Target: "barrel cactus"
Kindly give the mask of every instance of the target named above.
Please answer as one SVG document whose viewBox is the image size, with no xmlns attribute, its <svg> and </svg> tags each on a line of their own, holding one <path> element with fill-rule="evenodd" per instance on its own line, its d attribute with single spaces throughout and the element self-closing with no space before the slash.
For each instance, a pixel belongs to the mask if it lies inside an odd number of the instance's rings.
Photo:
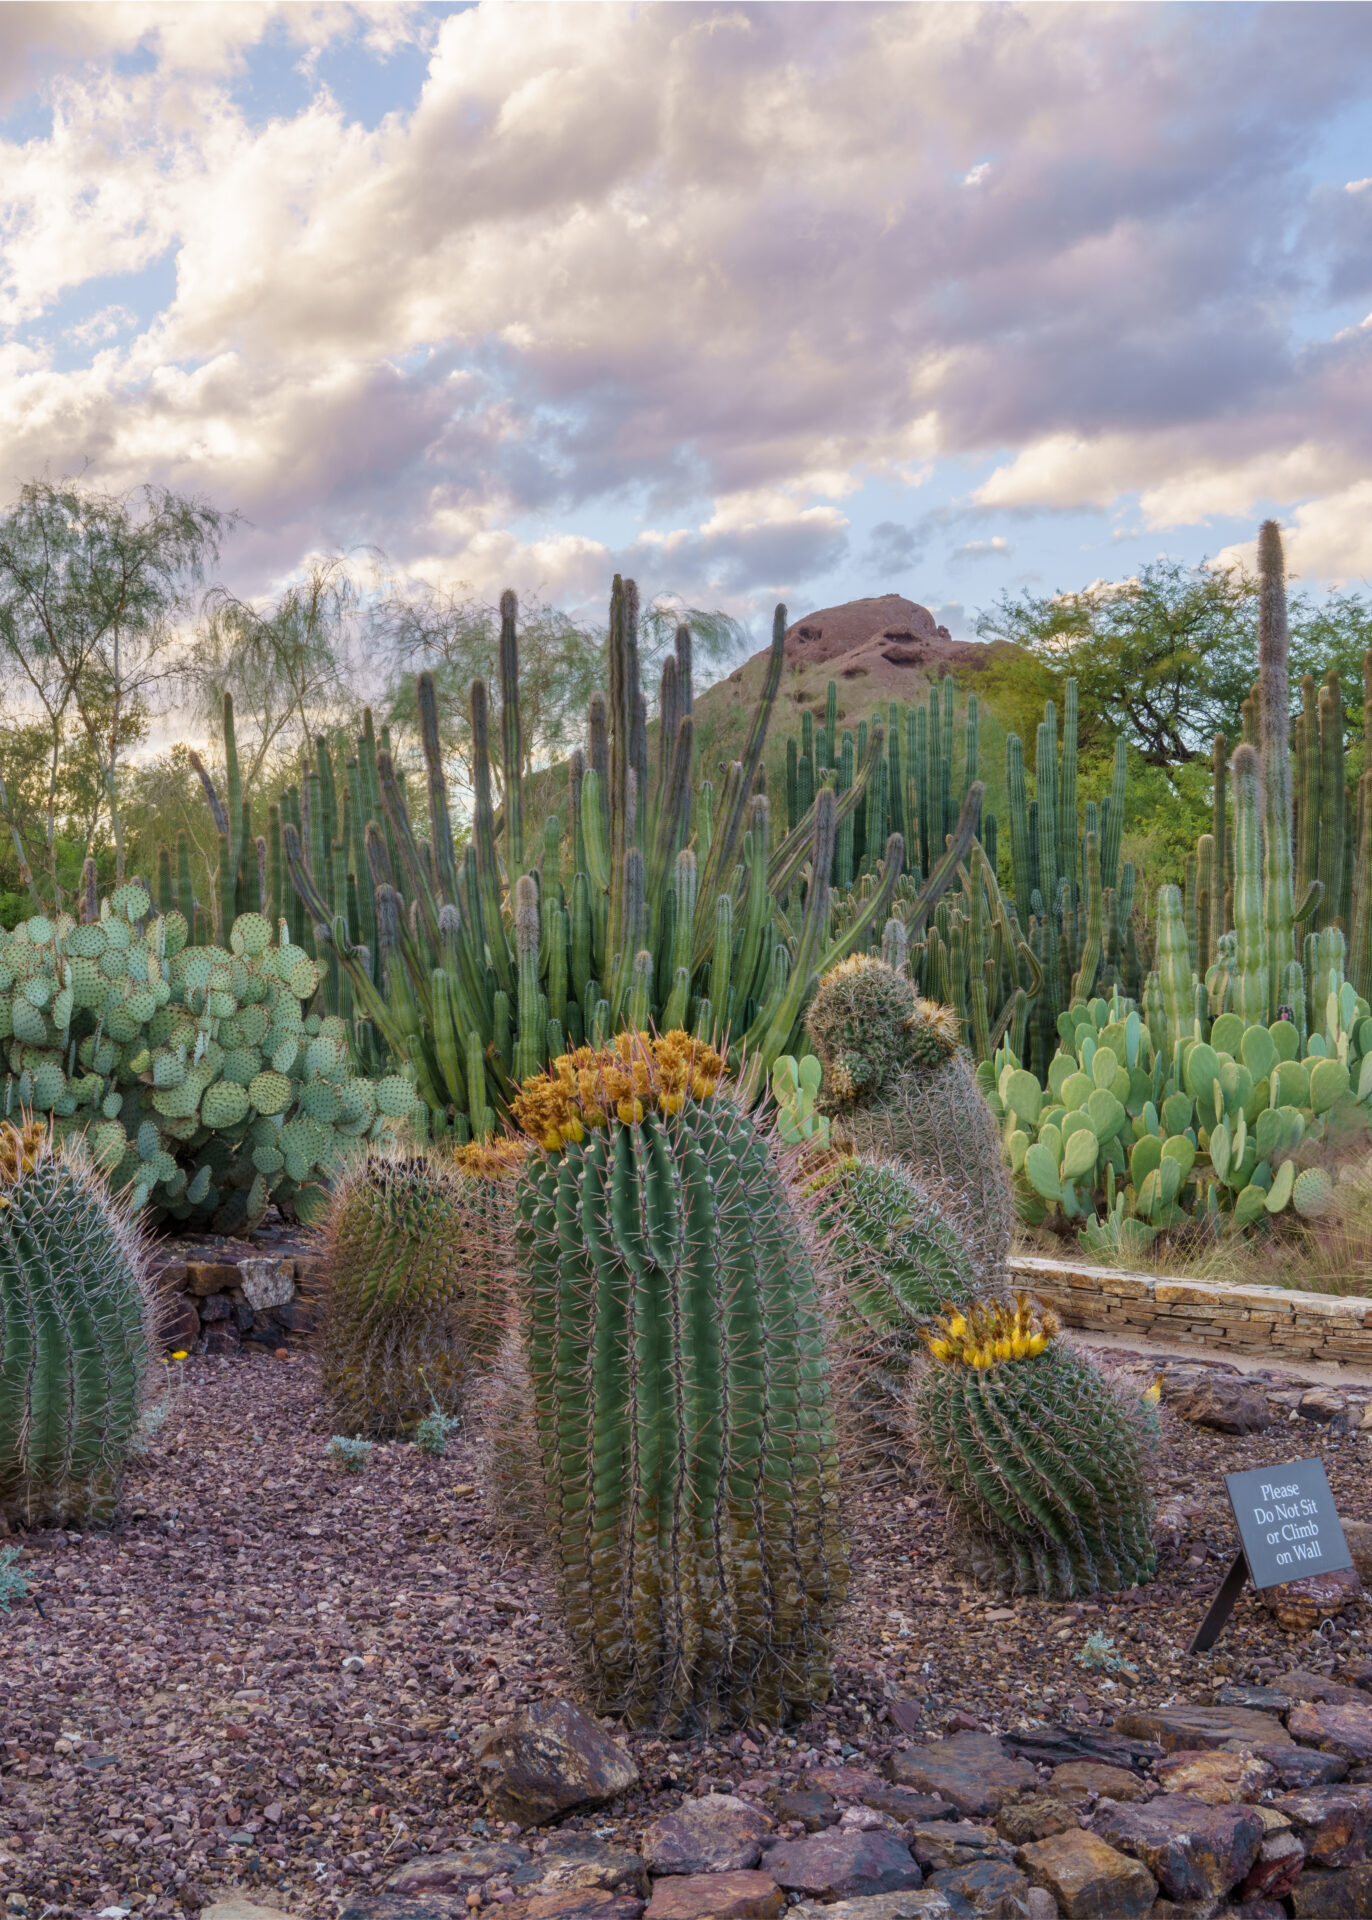
<svg viewBox="0 0 1372 1920">
<path fill-rule="evenodd" d="M 155 1299 L 142 1240 L 100 1174 L 72 1150 L 54 1147 L 48 1127 L 32 1121 L 20 1126 L 0 1124 L 0 1518 L 25 1525 L 72 1525 L 109 1518 L 116 1508 L 122 1467 L 138 1425 L 145 1376 L 156 1345 Z"/>
<path fill-rule="evenodd" d="M 995 1120 L 959 1042 L 954 1010 L 920 999 L 909 981 L 883 962 L 868 955 L 853 955 L 824 976 L 806 1017 L 807 1032 L 825 1073 L 821 1105 L 833 1118 L 833 1136 L 857 1151 L 897 1157 L 924 1179 L 937 1183 L 966 1203 L 966 1241 L 985 1285 L 996 1285 L 1003 1273 L 1014 1217 L 1012 1195 Z"/>
<path fill-rule="evenodd" d="M 321 1341 L 322 1382 L 341 1433 L 371 1440 L 410 1436 L 429 1413 L 458 1414 L 469 1365 L 470 1344 L 464 1295 L 464 1181 L 452 1163 L 435 1152 L 382 1149 L 348 1169 L 335 1183 L 325 1233 L 327 1289 Z"/>
<path fill-rule="evenodd" d="M 774 1724 L 827 1696 L 832 1682 L 827 1628 L 846 1581 L 837 1517 L 836 1455 L 817 1285 L 769 1138 L 720 1084 L 725 1064 L 712 1049 L 676 1030 L 658 1038 L 628 1032 L 600 1051 L 581 1048 L 526 1082 L 512 1110 L 538 1147 L 522 1173 L 516 1241 L 533 1408 L 543 1471 L 545 1509 L 570 1631 L 597 1707 L 639 1724 Z"/>
<path fill-rule="evenodd" d="M 895 1410 L 907 1383 L 910 1358 L 920 1334 L 943 1306 L 968 1304 L 978 1293 L 977 1271 L 965 1245 L 957 1210 L 950 1197 L 927 1185 L 898 1161 L 864 1156 L 836 1156 L 810 1183 L 819 1243 L 829 1273 L 835 1326 L 853 1361 L 848 1371 L 857 1404 L 883 1422 Z"/>
<path fill-rule="evenodd" d="M 1012 1303 L 977 1303 L 944 1316 L 927 1335 L 929 1362 L 911 1397 L 912 1435 L 926 1465 L 947 1492 L 976 1578 L 1004 1592 L 1062 1599 L 1144 1583 L 1156 1567 L 1143 1462 L 1145 1424 L 1094 1364 L 1059 1341 L 1057 1319 L 1021 1293 Z"/>
<path fill-rule="evenodd" d="M 512 1321 L 513 1239 L 518 1179 L 529 1150 L 528 1140 L 522 1136 L 497 1137 L 487 1142 L 474 1141 L 458 1147 L 452 1156 L 460 1178 L 461 1284 L 466 1345 L 472 1358 L 483 1365 L 495 1359 Z"/>
</svg>

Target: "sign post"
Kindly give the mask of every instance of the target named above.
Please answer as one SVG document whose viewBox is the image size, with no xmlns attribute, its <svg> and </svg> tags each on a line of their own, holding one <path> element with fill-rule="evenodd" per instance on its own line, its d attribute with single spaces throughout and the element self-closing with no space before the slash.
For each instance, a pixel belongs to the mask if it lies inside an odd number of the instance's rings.
<svg viewBox="0 0 1372 1920">
<path fill-rule="evenodd" d="M 1219 1637 L 1248 1577 L 1259 1591 L 1313 1574 L 1352 1568 L 1353 1562 L 1336 1512 L 1322 1460 L 1313 1458 L 1269 1468 L 1259 1468 L 1225 1476 L 1225 1484 L 1240 1534 L 1241 1547 L 1188 1650 L 1193 1654 L 1208 1650 Z"/>
</svg>

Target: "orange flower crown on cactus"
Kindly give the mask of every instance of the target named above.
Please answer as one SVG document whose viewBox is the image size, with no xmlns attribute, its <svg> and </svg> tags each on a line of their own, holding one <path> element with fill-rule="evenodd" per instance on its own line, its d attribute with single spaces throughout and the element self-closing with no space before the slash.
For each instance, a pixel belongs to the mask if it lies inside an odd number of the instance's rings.
<svg viewBox="0 0 1372 1920">
<path fill-rule="evenodd" d="M 621 1034 L 603 1048 L 581 1047 L 554 1060 L 548 1072 L 529 1078 L 510 1107 L 516 1125 L 550 1153 L 583 1140 L 588 1128 L 608 1127 L 614 1119 L 631 1126 L 652 1109 L 669 1115 L 680 1110 L 688 1098 L 701 1102 L 712 1096 L 725 1072 L 725 1060 L 715 1049 L 679 1029 L 660 1036 L 639 1032 Z"/>
<path fill-rule="evenodd" d="M 1046 1349 L 1061 1326 L 1056 1314 L 1022 1292 L 1012 1302 L 972 1303 L 963 1310 L 948 1306 L 932 1328 L 920 1334 L 933 1361 L 982 1372 L 1005 1362 L 1035 1357 Z"/>
<path fill-rule="evenodd" d="M 7 1121 L 0 1123 L 0 1188 L 16 1185 L 23 1176 L 34 1169 L 50 1146 L 48 1127 L 28 1116 L 19 1126 Z"/>
<path fill-rule="evenodd" d="M 459 1171 L 478 1179 L 493 1180 L 507 1180 L 517 1176 L 529 1151 L 527 1140 L 501 1136 L 488 1142 L 474 1141 L 454 1148 L 453 1159 Z"/>
</svg>

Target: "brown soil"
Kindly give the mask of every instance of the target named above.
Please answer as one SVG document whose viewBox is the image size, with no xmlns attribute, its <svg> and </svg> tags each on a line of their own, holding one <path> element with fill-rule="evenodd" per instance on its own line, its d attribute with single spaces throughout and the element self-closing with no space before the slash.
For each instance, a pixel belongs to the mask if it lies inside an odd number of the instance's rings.
<svg viewBox="0 0 1372 1920">
<path fill-rule="evenodd" d="M 306 1912 L 330 1911 L 416 1853 L 438 1850 L 481 1826 L 468 1757 L 473 1730 L 532 1698 L 573 1687 L 545 1582 L 527 1557 L 499 1541 L 486 1521 L 465 1441 L 437 1460 L 404 1445 L 377 1449 L 358 1478 L 331 1469 L 313 1359 L 184 1362 L 173 1411 L 129 1476 L 125 1525 L 108 1535 L 29 1537 L 22 1562 L 45 1616 L 24 1601 L 0 1621 L 0 1891 L 25 1896 L 31 1920 L 125 1905 L 154 1916 L 193 1912 L 228 1885 Z M 575 1824 L 632 1840 L 647 1818 L 689 1793 L 767 1769 L 794 1779 L 807 1764 L 845 1752 L 877 1764 L 895 1736 L 884 1703 L 912 1699 L 928 1730 L 972 1722 L 1001 1730 L 1046 1719 L 1100 1725 L 1127 1703 L 1206 1698 L 1220 1680 L 1265 1678 L 1293 1664 L 1328 1668 L 1364 1648 L 1360 1608 L 1315 1637 L 1289 1638 L 1248 1593 L 1214 1654 L 1193 1660 L 1183 1651 L 1235 1545 L 1221 1478 L 1224 1471 L 1319 1452 L 1345 1518 L 1372 1518 L 1365 1441 L 1295 1422 L 1291 1431 L 1233 1440 L 1189 1428 L 1166 1414 L 1155 1474 L 1160 1503 L 1194 1502 L 1153 1586 L 1092 1605 L 999 1602 L 963 1584 L 946 1560 L 940 1502 L 917 1485 L 867 1480 L 849 1498 L 856 1592 L 842 1627 L 837 1700 L 787 1734 L 686 1741 L 634 1737 L 645 1791 Z M 1087 1671 L 1076 1661 L 1092 1628 L 1100 1628 L 1138 1673 Z"/>
</svg>

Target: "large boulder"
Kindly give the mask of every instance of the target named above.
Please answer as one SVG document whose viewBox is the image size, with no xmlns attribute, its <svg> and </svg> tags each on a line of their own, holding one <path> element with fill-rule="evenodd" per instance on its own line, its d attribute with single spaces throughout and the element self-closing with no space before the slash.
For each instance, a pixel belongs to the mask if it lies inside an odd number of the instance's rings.
<svg viewBox="0 0 1372 1920">
<path fill-rule="evenodd" d="M 1108 1844 L 1141 1861 L 1153 1875 L 1163 1893 L 1176 1902 L 1221 1897 L 1246 1877 L 1257 1859 L 1266 1826 L 1259 1812 L 1245 1805 L 1213 1807 L 1182 1794 L 1165 1794 L 1144 1805 L 1102 1803 L 1092 1820 L 1093 1831 Z"/>
<path fill-rule="evenodd" d="M 894 1783 L 936 1796 L 952 1804 L 963 1815 L 975 1818 L 996 1815 L 1008 1801 L 1038 1786 L 1038 1775 L 1033 1765 L 1006 1753 L 999 1740 L 992 1735 L 968 1732 L 920 1746 L 897 1750 L 888 1758 L 888 1771 Z"/>
</svg>

